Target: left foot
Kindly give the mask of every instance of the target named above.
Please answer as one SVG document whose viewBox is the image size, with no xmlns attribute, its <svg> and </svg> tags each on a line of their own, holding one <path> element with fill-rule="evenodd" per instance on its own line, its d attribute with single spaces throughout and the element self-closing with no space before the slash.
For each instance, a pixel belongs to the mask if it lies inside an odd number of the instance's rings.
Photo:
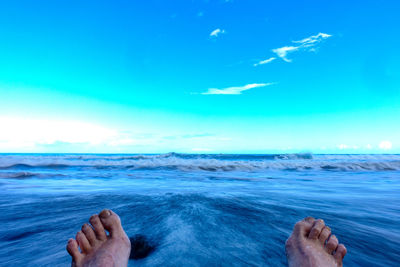
<svg viewBox="0 0 400 267">
<path fill-rule="evenodd" d="M 76 235 L 76 240 L 72 239 L 68 239 L 67 250 L 72 257 L 72 267 L 79 267 L 91 266 L 102 267 L 127 267 L 131 246 L 129 239 L 122 227 L 119 216 L 110 210 L 104 210 L 98 215 L 93 215 L 90 219 L 91 226 L 88 224 L 84 224 L 81 230 Z M 106 234 L 105 230 L 109 231 L 109 235 Z M 79 251 L 78 246 L 79 246 L 81 251 Z"/>
</svg>

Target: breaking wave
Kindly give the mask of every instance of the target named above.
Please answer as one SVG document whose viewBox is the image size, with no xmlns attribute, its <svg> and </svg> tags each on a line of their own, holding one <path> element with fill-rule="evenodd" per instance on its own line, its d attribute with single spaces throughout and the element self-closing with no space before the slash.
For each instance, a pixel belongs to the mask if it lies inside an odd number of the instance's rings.
<svg viewBox="0 0 400 267">
<path fill-rule="evenodd" d="M 52 170 L 72 168 L 77 169 L 81 168 L 98 169 L 151 170 L 211 171 L 269 171 L 307 171 L 311 170 L 324 171 L 396 171 L 400 170 L 400 155 L 313 155 L 308 153 L 300 154 L 271 154 L 263 155 L 251 154 L 247 155 L 233 154 L 192 154 L 166 153 L 168 154 L 146 155 L 78 155 L 65 154 L 51 155 L 47 154 L 33 155 L 0 155 L 0 170 L 18 170 L 26 172 L 18 172 L 22 177 L 30 175 L 28 170 L 37 169 L 50 169 Z"/>
</svg>

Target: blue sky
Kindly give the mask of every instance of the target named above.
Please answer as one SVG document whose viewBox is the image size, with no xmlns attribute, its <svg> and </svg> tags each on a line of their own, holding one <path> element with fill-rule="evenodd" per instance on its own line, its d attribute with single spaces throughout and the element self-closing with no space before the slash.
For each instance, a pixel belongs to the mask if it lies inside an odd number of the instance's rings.
<svg viewBox="0 0 400 267">
<path fill-rule="evenodd" d="M 309 152 L 320 153 L 400 153 L 400 37 L 398 33 L 400 22 L 398 1 L 255 1 L 251 0 L 167 1 L 4 1 L 0 3 L 0 152 L 61 152 L 150 153 L 174 151 L 192 153 L 275 153 Z"/>
</svg>

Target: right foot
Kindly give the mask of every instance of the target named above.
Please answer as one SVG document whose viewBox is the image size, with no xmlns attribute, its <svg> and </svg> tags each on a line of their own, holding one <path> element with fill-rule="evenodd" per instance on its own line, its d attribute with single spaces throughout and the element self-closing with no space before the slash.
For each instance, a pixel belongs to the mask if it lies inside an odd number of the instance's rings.
<svg viewBox="0 0 400 267">
<path fill-rule="evenodd" d="M 92 226 L 88 224 L 84 224 L 81 230 L 76 235 L 76 240 L 72 239 L 68 240 L 67 249 L 68 253 L 72 256 L 72 267 L 79 267 L 91 266 L 102 267 L 127 267 L 131 248 L 130 241 L 123 229 L 118 215 L 110 210 L 104 210 L 98 215 L 93 215 L 89 220 Z M 109 232 L 109 235 L 106 234 L 105 229 Z M 79 246 L 81 251 L 79 251 L 78 246 Z"/>
<path fill-rule="evenodd" d="M 339 267 L 343 266 L 343 257 L 346 255 L 347 251 L 343 244 L 338 244 L 338 240 L 335 235 L 331 235 L 331 230 L 327 225 L 326 227 L 322 219 L 316 220 L 310 217 L 308 217 L 303 220 L 296 223 L 292 234 L 286 242 L 286 250 L 289 267 Z"/>
</svg>

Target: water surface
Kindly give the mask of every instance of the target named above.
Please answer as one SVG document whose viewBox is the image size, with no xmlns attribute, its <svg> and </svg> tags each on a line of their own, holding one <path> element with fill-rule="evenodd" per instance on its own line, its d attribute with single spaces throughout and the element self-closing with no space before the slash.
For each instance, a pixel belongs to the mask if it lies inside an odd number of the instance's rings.
<svg viewBox="0 0 400 267">
<path fill-rule="evenodd" d="M 400 266 L 400 155 L 322 155 L 300 154 L 276 155 L 194 155 L 170 153 L 158 155 L 35 154 L 0 154 L 0 223 L 0 262 L 5 266 L 68 266 L 71 260 L 65 249 L 66 241 L 75 234 L 91 215 L 106 207 L 114 210 L 118 213 L 129 236 L 145 235 L 156 248 L 146 259 L 130 261 L 129 266 L 285 266 L 284 244 L 295 222 L 306 216 L 311 216 L 324 219 L 348 250 L 344 266 Z"/>
</svg>

